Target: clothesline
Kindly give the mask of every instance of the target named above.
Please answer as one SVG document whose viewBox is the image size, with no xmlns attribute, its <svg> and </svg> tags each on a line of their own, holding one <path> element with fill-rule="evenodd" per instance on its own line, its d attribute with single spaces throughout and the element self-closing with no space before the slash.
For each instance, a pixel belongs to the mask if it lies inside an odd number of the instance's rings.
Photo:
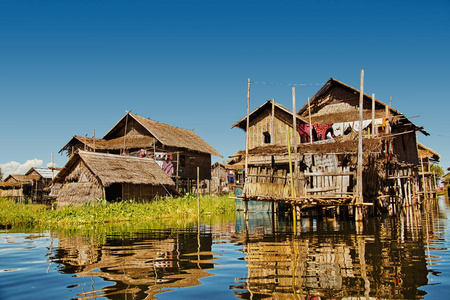
<svg viewBox="0 0 450 300">
<path fill-rule="evenodd" d="M 352 131 L 359 132 L 360 130 L 360 121 L 353 121 L 351 122 L 344 122 L 321 124 L 302 124 L 297 124 L 297 130 L 299 134 L 307 137 L 308 142 L 312 141 L 311 140 L 311 132 L 313 140 L 321 140 L 330 139 L 336 136 L 341 136 L 345 134 L 350 130 Z M 373 120 L 374 123 L 377 128 L 381 126 L 383 130 L 387 125 L 385 118 L 378 118 Z M 372 120 L 363 120 L 362 129 L 363 130 L 372 124 Z"/>
</svg>

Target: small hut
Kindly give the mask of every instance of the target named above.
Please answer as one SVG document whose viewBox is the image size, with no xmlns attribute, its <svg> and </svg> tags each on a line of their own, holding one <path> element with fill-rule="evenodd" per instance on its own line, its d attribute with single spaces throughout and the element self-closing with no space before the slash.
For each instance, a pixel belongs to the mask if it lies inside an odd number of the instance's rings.
<svg viewBox="0 0 450 300">
<path fill-rule="evenodd" d="M 6 198 L 17 199 L 22 199 L 24 198 L 28 199 L 32 199 L 33 195 L 33 187 L 39 179 L 38 175 L 11 174 L 6 177 L 4 181 L 0 183 L 0 197 Z"/>
<path fill-rule="evenodd" d="M 59 152 L 66 152 L 68 156 L 78 150 L 127 155 L 132 156 L 153 158 L 158 164 L 176 183 L 177 190 L 186 191 L 190 191 L 194 184 L 197 178 L 197 168 L 199 168 L 199 173 L 200 180 L 211 180 L 211 155 L 222 157 L 222 155 L 195 133 L 191 130 L 184 129 L 146 118 L 128 112 L 124 117 L 117 122 L 101 139 L 82 136 L 74 136 Z"/>
<path fill-rule="evenodd" d="M 83 204 L 89 202 L 96 202 L 100 197 L 109 201 L 124 200 L 149 201 L 157 195 L 163 196 L 169 194 L 175 185 L 172 179 L 156 164 L 155 160 L 148 158 L 142 158 L 84 151 L 79 151 L 71 156 L 69 160 L 53 181 L 55 184 L 59 183 L 63 185 L 57 196 L 58 205 L 77 204 Z"/>
<path fill-rule="evenodd" d="M 244 183 L 244 171 L 243 173 L 244 166 L 241 164 L 233 165 L 235 164 L 228 164 L 216 162 L 211 167 L 211 192 L 220 194 L 221 193 L 226 193 L 234 190 L 239 187 L 242 188 Z"/>
</svg>

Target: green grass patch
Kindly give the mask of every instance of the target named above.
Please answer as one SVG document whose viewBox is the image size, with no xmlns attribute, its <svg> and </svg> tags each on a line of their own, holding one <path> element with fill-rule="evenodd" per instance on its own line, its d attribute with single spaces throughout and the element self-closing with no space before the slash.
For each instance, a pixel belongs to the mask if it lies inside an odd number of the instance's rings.
<svg viewBox="0 0 450 300">
<path fill-rule="evenodd" d="M 164 220 L 174 222 L 192 222 L 198 218 L 197 200 L 197 196 L 188 194 L 187 196 L 176 198 L 159 198 L 147 203 L 137 203 L 133 201 L 126 201 L 110 203 L 105 201 L 100 201 L 100 204 L 88 204 L 80 206 L 65 206 L 55 210 L 51 210 L 47 206 L 38 204 L 21 204 L 11 200 L 4 199 L 0 199 L 0 226 L 8 228 L 23 227 L 71 227 L 84 224 L 99 224 L 124 222 L 139 223 L 146 223 Z M 235 211 L 235 201 L 227 195 L 222 196 L 202 195 L 200 198 L 200 212 L 201 218 L 214 218 L 219 219 L 227 217 L 234 217 Z"/>
</svg>

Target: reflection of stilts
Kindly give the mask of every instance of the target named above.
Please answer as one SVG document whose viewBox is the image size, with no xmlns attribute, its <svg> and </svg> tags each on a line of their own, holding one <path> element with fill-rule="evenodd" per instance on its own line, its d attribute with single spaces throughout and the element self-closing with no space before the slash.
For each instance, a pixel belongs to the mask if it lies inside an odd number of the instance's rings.
<svg viewBox="0 0 450 300">
<path fill-rule="evenodd" d="M 359 252 L 359 257 L 361 268 L 361 276 L 364 281 L 364 296 L 368 299 L 369 299 L 370 293 L 370 281 L 367 275 L 366 263 L 365 254 L 366 249 L 365 248 L 365 243 L 366 241 L 364 237 L 361 237 L 358 233 L 357 240 Z"/>
</svg>

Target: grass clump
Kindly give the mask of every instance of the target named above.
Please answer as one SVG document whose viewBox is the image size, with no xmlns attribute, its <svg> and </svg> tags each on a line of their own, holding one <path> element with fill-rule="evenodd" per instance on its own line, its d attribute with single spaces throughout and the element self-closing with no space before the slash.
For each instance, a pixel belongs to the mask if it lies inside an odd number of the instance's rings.
<svg viewBox="0 0 450 300">
<path fill-rule="evenodd" d="M 170 197 L 153 199 L 151 202 L 142 203 L 138 203 L 134 201 L 109 202 L 101 200 L 95 205 L 90 203 L 78 206 L 65 206 L 55 210 L 51 210 L 47 206 L 38 204 L 20 204 L 12 200 L 0 199 L 0 226 L 4 227 L 35 226 L 43 227 L 60 226 L 64 227 L 85 224 L 113 223 L 122 222 L 131 222 L 135 223 L 144 222 L 152 222 L 163 219 L 176 219 L 184 222 L 198 217 L 197 200 L 197 196 L 188 194 L 183 197 L 175 198 Z M 200 215 L 226 215 L 234 214 L 235 208 L 235 202 L 226 195 L 222 196 L 202 195 L 200 198 Z"/>
</svg>

